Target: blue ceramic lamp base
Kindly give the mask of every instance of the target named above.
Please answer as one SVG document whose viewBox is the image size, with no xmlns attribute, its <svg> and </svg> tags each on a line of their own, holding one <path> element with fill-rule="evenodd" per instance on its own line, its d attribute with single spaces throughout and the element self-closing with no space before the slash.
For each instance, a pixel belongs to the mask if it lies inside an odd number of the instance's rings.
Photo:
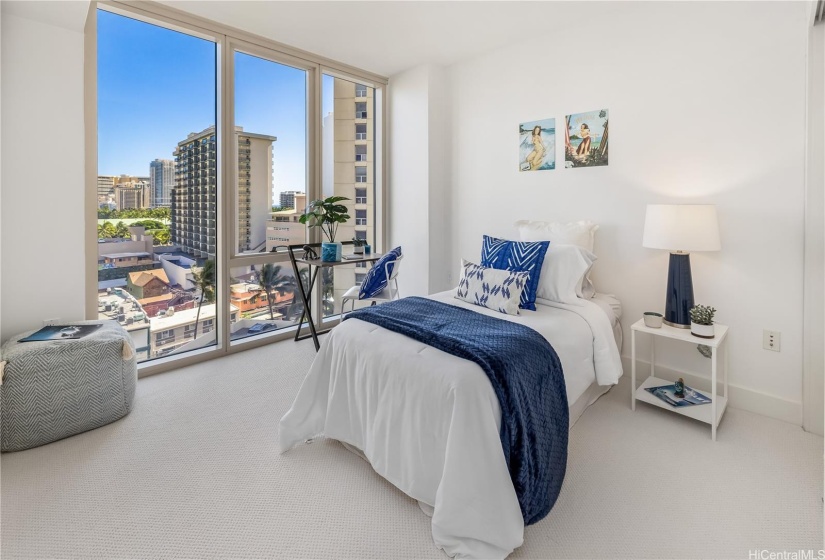
<svg viewBox="0 0 825 560">
<path fill-rule="evenodd" d="M 670 253 L 664 323 L 673 327 L 690 329 L 690 321 L 689 311 L 694 305 L 694 298 L 689 253 Z"/>
</svg>

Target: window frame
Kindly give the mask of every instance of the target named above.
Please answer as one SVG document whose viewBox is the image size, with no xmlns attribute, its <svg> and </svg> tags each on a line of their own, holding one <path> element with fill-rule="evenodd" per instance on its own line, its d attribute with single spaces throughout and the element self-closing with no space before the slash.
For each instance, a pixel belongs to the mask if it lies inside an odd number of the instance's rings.
<svg viewBox="0 0 825 560">
<path fill-rule="evenodd" d="M 214 42 L 216 46 L 216 119 L 218 160 L 217 165 L 217 242 L 218 286 L 216 296 L 217 337 L 215 345 L 174 356 L 158 357 L 138 365 L 139 378 L 219 357 L 293 336 L 295 327 L 287 328 L 270 335 L 230 343 L 229 277 L 231 268 L 249 263 L 288 263 L 286 253 L 235 254 L 234 191 L 234 167 L 223 163 L 231 161 L 234 109 L 234 48 L 255 56 L 307 70 L 307 197 L 318 198 L 322 192 L 321 175 L 323 159 L 321 105 L 321 78 L 325 73 L 373 88 L 374 112 L 375 224 L 377 252 L 386 246 L 388 232 L 384 226 L 388 208 L 387 175 L 389 160 L 387 145 L 387 117 L 389 113 L 388 78 L 238 29 L 170 7 L 150 2 L 133 3 L 120 0 L 94 0 L 90 3 L 84 36 L 84 105 L 86 204 L 84 211 L 85 223 L 86 318 L 97 319 L 97 232 L 91 225 L 97 223 L 97 207 L 89 202 L 97 199 L 98 160 L 97 114 L 97 13 L 99 9 Z M 320 289 L 315 291 L 313 305 L 313 321 L 320 327 L 323 321 Z M 309 241 L 320 241 L 320 231 L 310 230 Z"/>
</svg>

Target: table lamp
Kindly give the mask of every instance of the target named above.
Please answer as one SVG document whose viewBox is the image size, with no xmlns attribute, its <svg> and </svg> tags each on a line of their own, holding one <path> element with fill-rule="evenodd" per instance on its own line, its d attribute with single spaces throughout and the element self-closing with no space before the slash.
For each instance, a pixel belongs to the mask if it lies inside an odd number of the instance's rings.
<svg viewBox="0 0 825 560">
<path fill-rule="evenodd" d="M 662 205 L 655 204 L 647 206 L 643 239 L 643 246 L 649 248 L 669 250 L 670 254 L 664 322 L 673 327 L 690 329 L 690 318 L 689 311 L 694 305 L 694 298 L 689 253 L 693 251 L 717 251 L 721 249 L 716 210 L 715 205 Z"/>
</svg>

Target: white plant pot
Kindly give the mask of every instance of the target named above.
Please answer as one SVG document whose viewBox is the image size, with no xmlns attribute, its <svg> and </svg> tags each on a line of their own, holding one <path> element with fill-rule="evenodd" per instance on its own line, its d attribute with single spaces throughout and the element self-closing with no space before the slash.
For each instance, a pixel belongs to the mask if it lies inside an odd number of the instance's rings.
<svg viewBox="0 0 825 560">
<path fill-rule="evenodd" d="M 695 336 L 702 338 L 711 339 L 715 337 L 715 332 L 714 325 L 703 325 L 691 322 L 691 333 Z"/>
</svg>

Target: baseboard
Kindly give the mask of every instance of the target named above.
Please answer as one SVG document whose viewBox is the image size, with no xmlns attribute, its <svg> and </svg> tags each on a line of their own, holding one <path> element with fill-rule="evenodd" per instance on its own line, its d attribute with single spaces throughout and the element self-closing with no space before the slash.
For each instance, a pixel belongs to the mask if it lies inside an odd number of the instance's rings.
<svg viewBox="0 0 825 560">
<path fill-rule="evenodd" d="M 800 426 L 802 425 L 802 403 L 787 400 L 771 395 L 729 383 L 729 406 L 758 414 Z M 684 379 L 686 384 L 703 391 L 709 391 L 711 387 L 711 381 L 709 377 L 682 372 L 657 364 L 655 369 L 656 377 L 674 381 L 680 377 Z M 649 362 L 637 359 L 637 386 L 649 376 Z M 631 368 L 631 361 L 629 357 L 622 356 L 622 363 L 625 375 L 630 376 Z M 718 386 L 721 391 L 721 379 Z"/>
</svg>

